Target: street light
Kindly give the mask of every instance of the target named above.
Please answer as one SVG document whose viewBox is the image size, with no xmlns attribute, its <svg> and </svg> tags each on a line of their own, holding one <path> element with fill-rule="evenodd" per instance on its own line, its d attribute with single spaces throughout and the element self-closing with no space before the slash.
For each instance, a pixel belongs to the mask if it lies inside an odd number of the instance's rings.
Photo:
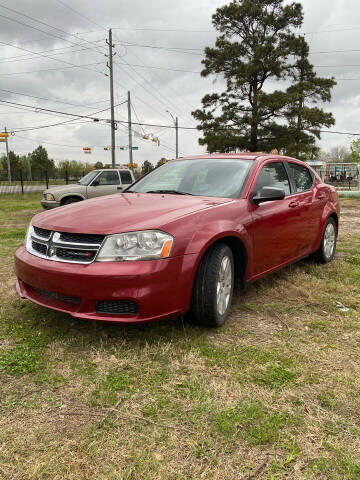
<svg viewBox="0 0 360 480">
<path fill-rule="evenodd" d="M 178 151 L 178 117 L 174 117 L 172 113 L 168 110 L 165 111 L 168 113 L 169 113 L 173 120 L 175 126 L 176 134 L 176 158 L 179 158 Z"/>
</svg>

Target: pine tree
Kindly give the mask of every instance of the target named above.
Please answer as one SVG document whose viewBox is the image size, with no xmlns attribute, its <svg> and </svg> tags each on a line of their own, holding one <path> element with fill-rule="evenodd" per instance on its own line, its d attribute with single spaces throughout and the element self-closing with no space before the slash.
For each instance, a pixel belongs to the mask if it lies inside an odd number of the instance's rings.
<svg viewBox="0 0 360 480">
<path fill-rule="evenodd" d="M 283 125 L 275 122 L 281 117 L 287 98 L 286 93 L 278 90 L 270 92 L 264 88 L 267 81 L 284 79 L 288 74 L 288 65 L 290 56 L 296 54 L 299 48 L 298 36 L 292 30 L 301 26 L 303 18 L 302 7 L 299 3 L 283 4 L 283 0 L 234 0 L 229 4 L 217 9 L 213 17 L 213 25 L 220 33 L 214 47 L 205 48 L 204 69 L 200 75 L 206 77 L 212 74 L 224 76 L 226 84 L 226 91 L 220 94 L 215 93 L 207 95 L 202 99 L 203 108 L 192 113 L 200 123 L 199 129 L 204 132 L 200 144 L 206 144 L 209 151 L 227 151 L 239 149 L 248 149 L 252 151 L 272 149 L 275 145 L 279 150 L 286 142 L 280 141 L 286 132 Z"/>
<path fill-rule="evenodd" d="M 308 59 L 308 48 L 303 38 L 293 31 L 302 25 L 303 18 L 302 7 L 298 2 L 285 5 L 283 0 L 233 0 L 230 4 L 218 9 L 213 16 L 213 25 L 220 33 L 214 47 L 206 47 L 202 75 L 206 77 L 213 74 L 224 77 L 227 89 L 221 94 L 215 93 L 206 95 L 202 100 L 202 108 L 192 113 L 200 123 L 198 128 L 204 132 L 199 144 L 206 145 L 209 152 L 220 151 L 224 152 L 236 150 L 267 151 L 276 148 L 280 151 L 298 152 L 293 143 L 299 143 L 299 153 L 307 153 L 310 147 L 314 150 L 315 140 L 314 135 L 319 136 L 320 125 L 330 126 L 333 122 L 332 116 L 315 107 L 310 109 L 307 104 L 311 101 L 328 101 L 334 80 L 317 78 Z M 296 83 L 287 89 L 271 89 L 278 80 L 290 80 Z M 314 134 L 305 132 L 306 128 L 311 128 Z"/>
<path fill-rule="evenodd" d="M 289 143 L 286 147 L 286 153 L 297 158 L 306 159 L 316 155 L 320 149 L 316 146 L 316 138 L 320 139 L 321 128 L 333 126 L 335 122 L 333 115 L 316 106 L 310 106 L 320 101 L 328 103 L 331 99 L 331 90 L 336 83 L 334 79 L 330 78 L 321 78 L 316 75 L 313 65 L 308 61 L 309 49 L 308 44 L 302 36 L 298 41 L 301 42 L 299 55 L 290 70 L 290 75 L 294 83 L 285 91 L 289 98 L 289 102 L 286 108 L 285 115 L 288 122 L 288 134 L 287 136 Z"/>
</svg>

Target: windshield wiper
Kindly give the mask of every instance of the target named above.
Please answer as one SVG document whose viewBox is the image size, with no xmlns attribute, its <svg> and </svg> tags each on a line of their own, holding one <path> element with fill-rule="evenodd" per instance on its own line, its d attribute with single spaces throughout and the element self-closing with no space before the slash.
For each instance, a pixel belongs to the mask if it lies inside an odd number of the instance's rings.
<svg viewBox="0 0 360 480">
<path fill-rule="evenodd" d="M 165 189 L 161 190 L 151 190 L 144 193 L 156 193 L 169 194 L 186 195 L 193 195 L 193 194 L 185 192 L 183 192 L 175 190 L 168 190 Z"/>
</svg>

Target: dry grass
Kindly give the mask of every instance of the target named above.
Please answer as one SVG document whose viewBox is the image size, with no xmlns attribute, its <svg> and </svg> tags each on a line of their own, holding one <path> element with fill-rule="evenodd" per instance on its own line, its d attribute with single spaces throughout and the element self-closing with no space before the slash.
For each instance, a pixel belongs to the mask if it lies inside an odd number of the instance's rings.
<svg viewBox="0 0 360 480">
<path fill-rule="evenodd" d="M 360 479 L 360 255 L 360 202 L 345 199 L 337 257 L 331 265 L 320 266 L 304 261 L 253 284 L 235 298 L 230 319 L 226 327 L 216 331 L 196 328 L 174 320 L 145 326 L 119 327 L 76 321 L 70 317 L 18 300 L 13 292 L 12 252 L 23 236 L 29 219 L 37 207 L 39 198 L 29 194 L 20 205 L 15 196 L 0 200 L 0 300 L 0 478 L 6 480 L 35 479 L 68 480 L 209 479 Z"/>
</svg>

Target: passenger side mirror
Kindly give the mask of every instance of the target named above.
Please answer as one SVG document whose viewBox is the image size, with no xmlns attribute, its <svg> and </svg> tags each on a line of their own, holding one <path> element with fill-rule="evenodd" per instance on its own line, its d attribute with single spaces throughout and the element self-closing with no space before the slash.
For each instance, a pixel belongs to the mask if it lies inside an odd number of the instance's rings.
<svg viewBox="0 0 360 480">
<path fill-rule="evenodd" d="M 274 187 L 262 187 L 262 188 L 259 194 L 255 194 L 252 198 L 253 203 L 258 204 L 265 202 L 277 200 L 281 200 L 285 198 L 285 192 L 283 189 Z"/>
<path fill-rule="evenodd" d="M 95 182 L 94 180 L 91 186 L 95 187 L 99 185 L 99 183 L 96 179 Z"/>
</svg>

